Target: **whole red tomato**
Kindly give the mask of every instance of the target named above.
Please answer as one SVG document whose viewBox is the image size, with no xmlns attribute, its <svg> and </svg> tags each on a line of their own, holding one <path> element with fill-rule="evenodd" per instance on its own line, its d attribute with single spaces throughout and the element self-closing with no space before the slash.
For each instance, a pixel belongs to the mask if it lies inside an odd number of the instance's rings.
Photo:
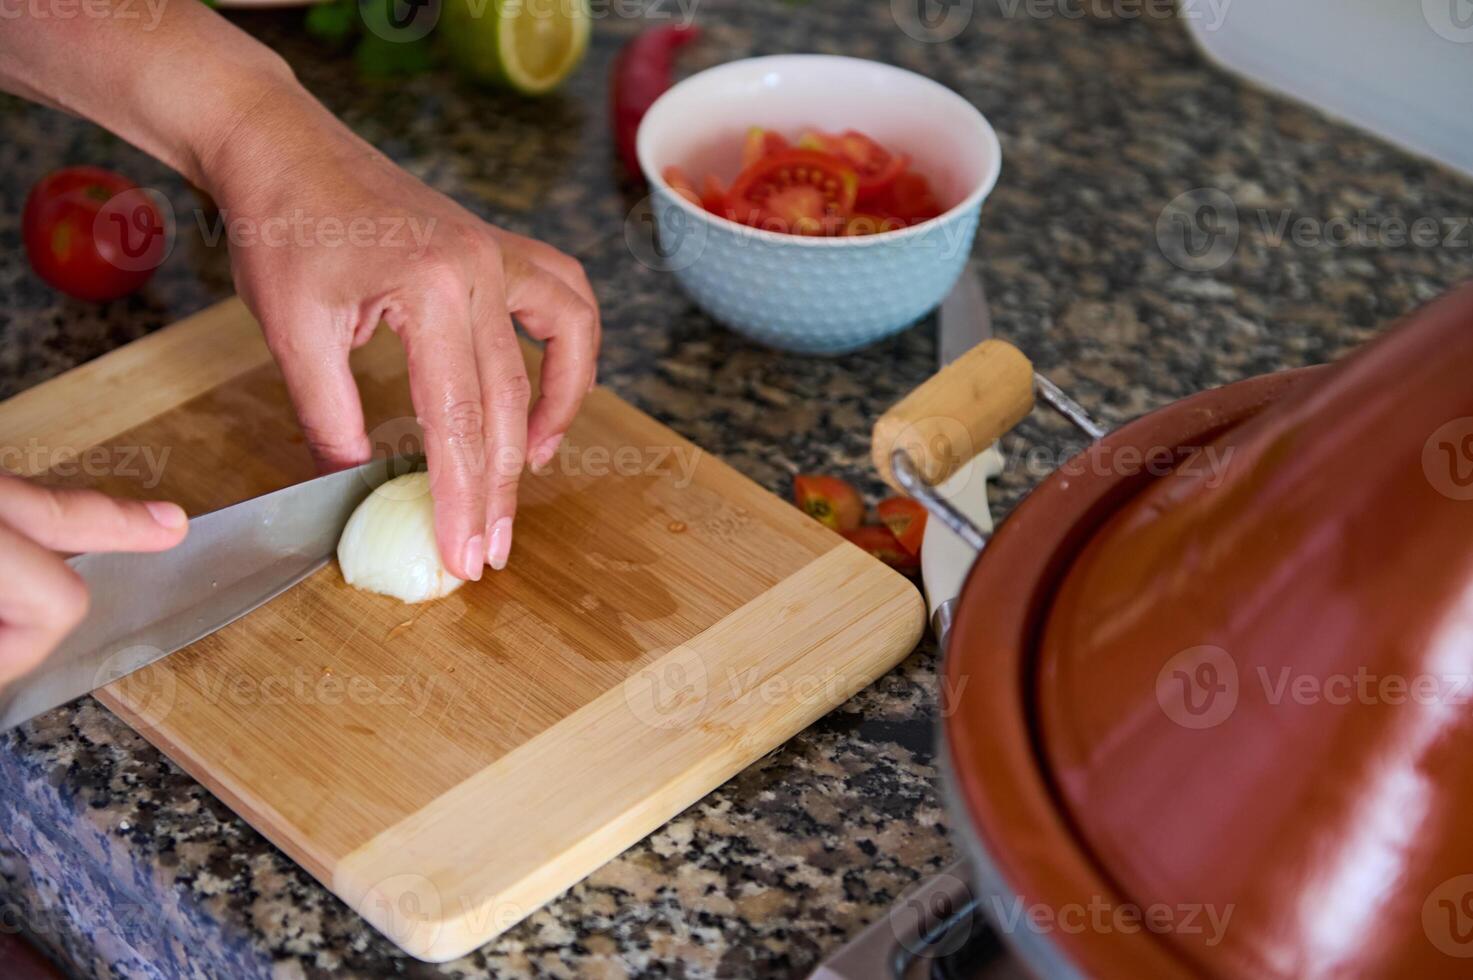
<svg viewBox="0 0 1473 980">
<path fill-rule="evenodd" d="M 123 176 L 101 168 L 80 165 L 57 171 L 37 182 L 25 201 L 22 225 L 24 244 L 33 269 L 48 284 L 74 297 L 97 302 L 120 298 L 142 287 L 165 257 L 172 242 L 172 224 L 165 221 L 166 202 L 155 192 L 142 189 Z"/>
</svg>

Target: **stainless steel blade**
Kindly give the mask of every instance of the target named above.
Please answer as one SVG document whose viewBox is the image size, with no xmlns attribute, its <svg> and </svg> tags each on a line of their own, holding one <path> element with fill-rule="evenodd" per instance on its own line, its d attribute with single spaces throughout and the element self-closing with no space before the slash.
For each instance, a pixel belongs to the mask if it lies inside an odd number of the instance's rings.
<svg viewBox="0 0 1473 980">
<path fill-rule="evenodd" d="M 970 262 L 963 270 L 954 287 L 942 303 L 939 314 L 938 359 L 940 367 L 945 367 L 975 345 L 993 336 L 989 310 L 981 278 Z"/>
<path fill-rule="evenodd" d="M 194 518 L 184 541 L 173 550 L 157 553 L 83 554 L 68 561 L 88 585 L 91 600 L 87 618 L 44 662 L 0 692 L 0 731 L 114 681 L 208 635 L 263 604 L 323 566 L 332 555 L 351 511 L 380 483 L 416 467 L 417 458 L 376 459 L 361 466 L 325 476 Z"/>
<path fill-rule="evenodd" d="M 944 648 L 961 585 L 976 555 L 975 541 L 992 528 L 986 491 L 987 476 L 1001 471 L 1001 456 L 991 448 L 965 466 L 932 495 L 973 532 L 966 540 L 941 520 L 928 522 L 922 546 L 922 575 L 935 634 Z M 978 344 L 994 335 L 982 280 L 975 267 L 969 262 L 941 306 L 938 316 L 938 366 L 944 367 Z"/>
</svg>

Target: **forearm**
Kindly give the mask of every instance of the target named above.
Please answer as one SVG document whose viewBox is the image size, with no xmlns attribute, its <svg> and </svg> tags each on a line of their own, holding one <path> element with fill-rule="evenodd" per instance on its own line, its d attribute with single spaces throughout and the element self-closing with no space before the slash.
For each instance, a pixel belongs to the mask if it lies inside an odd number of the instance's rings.
<svg viewBox="0 0 1473 980">
<path fill-rule="evenodd" d="M 197 184 L 208 186 L 205 169 L 241 121 L 267 103 L 314 102 L 299 86 L 282 58 L 196 0 L 150 0 L 146 3 L 115 0 L 84 0 L 72 9 L 33 0 L 0 0 L 0 88 L 67 110 L 98 123 L 172 167 Z"/>
</svg>

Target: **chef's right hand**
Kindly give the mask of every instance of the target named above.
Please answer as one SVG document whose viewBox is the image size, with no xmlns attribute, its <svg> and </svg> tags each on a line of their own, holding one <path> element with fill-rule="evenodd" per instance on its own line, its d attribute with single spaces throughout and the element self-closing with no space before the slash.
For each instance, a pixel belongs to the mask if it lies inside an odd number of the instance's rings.
<svg viewBox="0 0 1473 980">
<path fill-rule="evenodd" d="M 51 652 L 85 615 L 89 599 L 82 579 L 63 561 L 62 553 L 109 551 L 147 552 L 165 550 L 179 543 L 188 531 L 185 511 L 172 502 L 121 500 L 91 490 L 52 489 L 6 474 L 0 474 L 0 686 L 27 672 Z"/>
<path fill-rule="evenodd" d="M 479 580 L 486 565 L 499 570 L 508 564 L 520 477 L 526 465 L 537 471 L 549 465 L 594 380 L 600 327 L 597 302 L 580 262 L 547 244 L 493 226 L 401 168 L 342 124 L 293 83 L 272 94 L 203 164 L 207 187 L 235 227 L 259 227 L 261 235 L 230 237 L 232 270 L 239 293 L 257 317 L 282 373 L 309 446 L 324 471 L 365 462 L 372 451 L 349 355 L 384 323 L 399 336 L 406 351 L 411 400 L 424 432 L 438 546 L 447 569 L 461 579 Z M 512 317 L 533 337 L 546 342 L 536 404 Z M 341 234 L 358 226 L 365 234 Z"/>
</svg>

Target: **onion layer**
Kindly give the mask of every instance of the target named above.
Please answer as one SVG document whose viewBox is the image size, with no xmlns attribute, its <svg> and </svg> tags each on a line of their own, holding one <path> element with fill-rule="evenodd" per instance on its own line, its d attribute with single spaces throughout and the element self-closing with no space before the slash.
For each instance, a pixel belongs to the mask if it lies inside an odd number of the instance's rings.
<svg viewBox="0 0 1473 980">
<path fill-rule="evenodd" d="M 345 581 L 356 588 L 391 596 L 410 604 L 446 596 L 464 583 L 446 570 L 441 560 L 435 538 L 433 502 L 427 473 L 419 472 L 396 477 L 374 490 L 357 508 L 348 521 L 338 546 L 338 559 Z"/>
</svg>

